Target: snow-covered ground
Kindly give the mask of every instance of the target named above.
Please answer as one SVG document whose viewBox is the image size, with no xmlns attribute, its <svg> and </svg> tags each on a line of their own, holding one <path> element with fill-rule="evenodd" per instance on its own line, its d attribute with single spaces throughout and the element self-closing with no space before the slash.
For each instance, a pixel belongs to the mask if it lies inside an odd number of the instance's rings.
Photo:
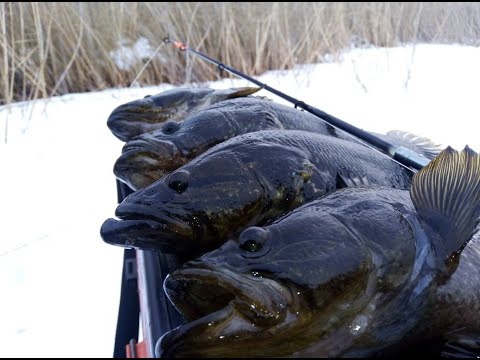
<svg viewBox="0 0 480 360">
<path fill-rule="evenodd" d="M 155 87 L 109 90 L 93 93 L 67 95 L 29 103 L 20 103 L 0 108 L 0 192 L 0 357 L 112 357 L 120 288 L 123 249 L 104 244 L 98 232 L 104 220 L 113 216 L 116 205 L 116 188 L 112 168 L 123 144 L 108 131 L 106 121 L 111 111 L 120 104 L 169 89 L 170 84 Z M 450 145 L 460 151 L 466 144 L 480 152 L 480 48 L 452 45 L 418 45 L 387 49 L 382 48 L 356 49 L 345 53 L 340 62 L 301 66 L 291 71 L 273 71 L 258 77 L 260 81 L 366 130 L 384 132 L 393 129 L 405 130 L 426 137 L 443 146 Z M 226 80 L 206 85 L 215 88 L 253 86 L 244 80 Z M 286 102 L 263 90 L 260 94 L 282 103 Z"/>
</svg>

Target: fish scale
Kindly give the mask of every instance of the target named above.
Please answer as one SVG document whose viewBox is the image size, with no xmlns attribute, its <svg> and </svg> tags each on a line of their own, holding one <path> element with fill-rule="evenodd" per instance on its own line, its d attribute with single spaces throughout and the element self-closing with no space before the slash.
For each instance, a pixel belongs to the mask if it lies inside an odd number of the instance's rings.
<svg viewBox="0 0 480 360">
<path fill-rule="evenodd" d="M 473 235 L 480 221 L 480 156 L 467 147 L 460 153 L 448 147 L 433 161 L 414 175 L 409 191 L 376 186 L 351 187 L 337 190 L 303 205 L 268 224 L 250 227 L 232 237 L 219 248 L 186 263 L 168 275 L 163 285 L 169 299 L 186 318 L 188 322 L 166 333 L 157 343 L 155 355 L 163 357 L 355 357 L 401 357 L 420 353 L 437 357 L 478 358 L 480 351 L 480 265 L 480 233 Z M 268 309 L 270 313 L 279 315 L 266 322 L 256 320 L 248 305 Z M 235 326 L 239 319 L 248 319 L 250 328 Z M 262 289 L 262 298 L 249 295 L 252 289 Z M 443 201 L 435 201 L 440 194 Z"/>
<path fill-rule="evenodd" d="M 262 131 L 260 136 L 265 143 L 270 143 L 304 150 L 308 151 L 309 159 L 312 163 L 326 165 L 332 172 L 336 172 L 339 168 L 345 170 L 349 173 L 359 176 L 365 176 L 374 183 L 378 185 L 387 185 L 396 188 L 407 189 L 410 184 L 410 180 L 414 173 L 410 170 L 401 166 L 386 156 L 372 156 L 372 151 L 361 151 L 357 144 L 352 144 L 341 139 L 329 138 L 328 141 L 319 141 L 318 137 L 309 135 L 303 132 L 298 132 L 292 129 L 290 134 L 282 131 Z M 245 136 L 254 139 L 258 139 L 257 134 L 253 133 Z M 325 163 L 331 159 L 339 162 L 334 165 Z M 376 171 L 383 168 L 386 171 Z"/>
<path fill-rule="evenodd" d="M 265 130 L 238 136 L 215 146 L 175 171 L 152 184 L 132 194 L 118 206 L 116 213 L 120 220 L 110 219 L 105 222 L 101 231 L 103 239 L 110 244 L 167 251 L 196 253 L 210 250 L 223 243 L 228 236 L 247 226 L 263 224 L 307 202 L 351 183 L 384 186 L 402 189 L 408 188 L 413 172 L 374 150 L 359 144 L 328 136 L 299 130 Z M 156 220 L 162 225 L 156 228 L 150 223 L 145 224 L 143 219 Z M 198 226 L 192 228 L 192 218 L 204 219 Z"/>
<path fill-rule="evenodd" d="M 302 130 L 329 136 L 368 146 L 363 142 L 341 130 L 336 129 L 320 118 L 307 112 L 256 97 L 242 97 L 222 101 L 214 104 L 207 108 L 188 116 L 184 120 L 177 123 L 169 122 L 161 126 L 158 130 L 141 135 L 129 141 L 122 150 L 122 154 L 115 163 L 114 170 L 115 175 L 133 189 L 137 190 L 150 184 L 178 168 L 215 145 L 237 136 L 247 133 L 265 130 Z M 385 140 L 408 148 L 412 148 L 421 153 L 425 143 L 424 139 L 418 145 L 415 141 L 420 138 L 396 131 L 383 136 Z M 429 145 L 427 154 L 433 156 L 435 148 Z"/>
</svg>

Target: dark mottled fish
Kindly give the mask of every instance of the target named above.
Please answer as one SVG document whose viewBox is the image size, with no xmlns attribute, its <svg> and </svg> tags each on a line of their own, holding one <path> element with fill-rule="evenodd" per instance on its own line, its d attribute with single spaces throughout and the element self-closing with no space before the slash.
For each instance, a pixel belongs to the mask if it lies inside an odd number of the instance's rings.
<svg viewBox="0 0 480 360">
<path fill-rule="evenodd" d="M 341 187 L 368 182 L 376 185 L 407 189 L 413 173 L 389 158 L 371 149 L 355 143 L 332 137 L 303 131 L 272 130 L 255 132 L 238 136 L 214 147 L 160 180 L 130 195 L 117 207 L 116 216 L 121 220 L 107 219 L 100 230 L 105 242 L 117 245 L 161 250 L 167 252 L 207 250 L 219 245 L 232 233 L 244 227 L 263 223 L 307 202 Z"/>
<path fill-rule="evenodd" d="M 461 153 L 448 148 L 413 177 L 410 191 L 378 187 L 356 187 L 339 190 L 306 204 L 267 226 L 246 228 L 236 239 L 172 272 L 165 281 L 164 287 L 169 298 L 190 322 L 164 335 L 157 345 L 158 356 L 169 357 L 352 357 L 389 356 L 416 343 L 443 336 L 449 339 L 441 351 L 442 355 L 473 355 L 480 347 L 480 343 L 471 336 L 480 332 L 480 239 L 471 240 L 480 219 L 480 156 L 467 147 Z"/>
<path fill-rule="evenodd" d="M 179 88 L 168 90 L 153 96 L 148 95 L 143 99 L 135 100 L 119 106 L 112 112 L 107 121 L 107 125 L 114 135 L 123 141 L 127 141 L 138 135 L 156 130 L 162 127 L 163 122 L 168 121 L 181 121 L 187 116 L 193 114 L 206 108 L 215 103 L 229 99 L 247 96 L 252 94 L 260 90 L 260 88 L 246 87 L 241 88 L 223 89 L 199 88 Z"/>
<path fill-rule="evenodd" d="M 223 101 L 193 115 L 188 117 L 183 122 L 166 122 L 162 128 L 153 132 L 143 134 L 127 142 L 123 149 L 123 153 L 116 162 L 114 168 L 114 174 L 133 189 L 137 190 L 150 184 L 188 162 L 195 157 L 217 144 L 239 135 L 255 131 L 280 129 L 308 131 L 356 141 L 341 131 L 337 131 L 325 122 L 312 114 L 257 97 L 247 97 Z"/>
</svg>

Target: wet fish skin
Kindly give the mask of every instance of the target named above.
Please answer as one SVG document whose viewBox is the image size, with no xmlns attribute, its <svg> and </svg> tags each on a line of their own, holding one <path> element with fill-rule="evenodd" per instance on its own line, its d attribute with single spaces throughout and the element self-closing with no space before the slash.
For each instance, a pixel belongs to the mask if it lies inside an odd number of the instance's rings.
<svg viewBox="0 0 480 360">
<path fill-rule="evenodd" d="M 217 144 L 239 135 L 255 131 L 281 129 L 309 131 L 341 138 L 352 141 L 358 141 L 332 127 L 324 121 L 309 113 L 257 97 L 245 97 L 226 100 L 215 104 L 204 110 L 186 118 L 179 123 L 171 122 L 165 123 L 162 128 L 150 133 L 146 133 L 134 138 L 126 143 L 114 166 L 114 174 L 133 189 L 137 190 L 150 184 L 190 161 L 195 157 Z"/>
<path fill-rule="evenodd" d="M 121 105 L 114 109 L 107 121 L 107 125 L 114 135 L 122 141 L 127 141 L 138 135 L 160 129 L 164 121 L 178 121 L 182 120 L 187 116 L 206 108 L 214 103 L 239 96 L 247 96 L 260 90 L 260 88 L 246 87 L 242 88 L 222 89 L 200 88 L 177 88 L 168 90 L 152 96 L 147 96 L 143 99 L 135 100 Z"/>
<path fill-rule="evenodd" d="M 430 286 L 434 271 L 433 250 L 427 240 L 418 221 L 412 220 L 414 209 L 406 190 L 378 189 L 342 189 L 296 209 L 268 226 L 247 228 L 238 237 L 225 243 L 222 247 L 186 264 L 169 275 L 165 281 L 164 288 L 170 300 L 191 322 L 165 334 L 157 348 L 163 357 L 253 357 L 300 356 L 313 357 L 368 356 L 377 353 L 388 344 L 399 340 L 418 320 L 431 296 Z M 277 299 L 272 322 L 257 321 L 252 309 L 271 308 L 271 298 Z M 262 288 L 263 298 L 248 297 L 251 288 Z M 379 345 L 372 340 L 383 337 L 389 338 Z M 417 274 L 413 273 L 414 262 L 418 266 Z M 428 285 L 423 289 L 418 285 L 423 282 Z M 251 244 L 256 242 L 258 249 L 253 249 Z M 402 320 L 408 314 L 409 320 Z"/>
<path fill-rule="evenodd" d="M 259 105 L 268 101 L 253 99 L 236 99 L 222 101 L 230 105 L 222 108 L 213 107 L 188 117 L 180 123 L 167 122 L 161 129 L 138 136 L 126 143 L 122 151 L 122 155 L 118 158 L 114 166 L 114 174 L 133 189 L 137 190 L 146 186 L 175 170 L 215 145 L 243 133 L 255 131 L 261 129 L 283 129 L 282 124 L 270 113 L 266 110 L 264 105 Z M 238 100 L 245 100 L 246 107 L 235 106 Z"/>
<path fill-rule="evenodd" d="M 155 131 L 137 136 L 126 143 L 114 166 L 114 175 L 135 190 L 145 187 L 190 161 L 195 157 L 217 144 L 239 135 L 255 131 L 279 129 L 308 131 L 328 135 L 355 142 L 363 143 L 356 138 L 336 129 L 321 119 L 307 112 L 257 97 L 243 97 L 223 101 L 215 104 L 179 122 L 170 121 L 164 124 L 162 128 Z M 391 131 L 387 135 L 375 134 L 384 140 L 398 146 L 404 146 L 433 159 L 441 150 L 426 139 L 402 131 Z"/>
<path fill-rule="evenodd" d="M 480 332 L 480 246 L 478 228 L 480 220 L 480 156 L 467 147 L 461 153 L 448 148 L 414 176 L 409 191 L 388 188 L 363 186 L 341 189 L 302 206 L 264 227 L 250 227 L 221 247 L 173 271 L 165 280 L 164 287 L 168 297 L 190 322 L 165 334 L 157 345 L 158 356 L 167 357 L 271 357 L 356 357 L 391 356 L 411 345 L 434 339 L 446 339 L 445 347 L 437 350 L 439 354 L 474 354 L 480 346 L 472 337 Z M 270 317 L 267 322 L 257 314 L 260 308 Z M 262 296 L 256 295 L 252 289 L 261 289 Z"/>
<path fill-rule="evenodd" d="M 192 159 L 215 145 L 239 135 L 255 131 L 281 129 L 292 130 L 303 130 L 332 136 L 352 141 L 359 141 L 343 133 L 312 114 L 256 97 L 247 97 L 227 100 L 215 104 L 204 110 L 188 117 L 180 123 L 166 122 L 161 129 L 135 137 L 126 143 L 122 150 L 122 154 L 116 161 L 113 169 L 115 176 L 135 190 L 141 189 L 182 166 Z"/>
<path fill-rule="evenodd" d="M 167 176 L 127 197 L 117 208 L 116 215 L 120 220 L 111 219 L 101 230 L 102 237 L 107 243 L 123 246 L 140 246 L 124 235 L 122 221 L 127 220 L 136 221 L 140 224 L 146 219 L 160 223 L 157 237 L 150 231 L 146 237 L 140 230 L 134 236 L 145 247 L 162 251 L 189 252 L 206 251 L 223 243 L 229 235 L 247 226 L 261 224 L 305 203 L 343 186 L 340 180 L 364 183 L 367 179 L 370 184 L 406 189 L 410 183 L 412 172 L 373 150 L 357 144 L 328 136 L 302 131 L 275 130 L 255 132 L 236 137 L 214 147 Z M 175 233 L 169 232 L 170 224 L 175 224 Z"/>
</svg>

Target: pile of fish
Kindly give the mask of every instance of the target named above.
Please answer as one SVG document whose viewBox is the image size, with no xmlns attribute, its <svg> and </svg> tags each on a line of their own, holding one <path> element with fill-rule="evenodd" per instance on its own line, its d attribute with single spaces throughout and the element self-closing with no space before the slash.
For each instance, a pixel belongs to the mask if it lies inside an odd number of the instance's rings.
<svg viewBox="0 0 480 360">
<path fill-rule="evenodd" d="M 122 105 L 113 111 L 107 123 L 113 134 L 126 143 L 114 167 L 114 175 L 134 190 L 116 209 L 115 216 L 102 224 L 101 237 L 109 244 L 181 255 L 186 262 L 168 275 L 164 283 L 166 296 L 189 322 L 163 335 L 157 345 L 158 355 L 164 357 L 365 357 L 397 354 L 418 343 L 440 338 L 442 356 L 477 355 L 479 350 L 480 312 L 480 245 L 475 236 L 480 218 L 480 156 L 467 146 L 460 153 L 449 147 L 442 151 L 428 140 L 399 131 L 376 135 L 394 144 L 408 147 L 432 161 L 418 173 L 398 163 L 359 140 L 334 128 L 315 116 L 253 95 L 259 88 L 242 88 L 222 90 L 192 88 L 171 90 Z"/>
</svg>

